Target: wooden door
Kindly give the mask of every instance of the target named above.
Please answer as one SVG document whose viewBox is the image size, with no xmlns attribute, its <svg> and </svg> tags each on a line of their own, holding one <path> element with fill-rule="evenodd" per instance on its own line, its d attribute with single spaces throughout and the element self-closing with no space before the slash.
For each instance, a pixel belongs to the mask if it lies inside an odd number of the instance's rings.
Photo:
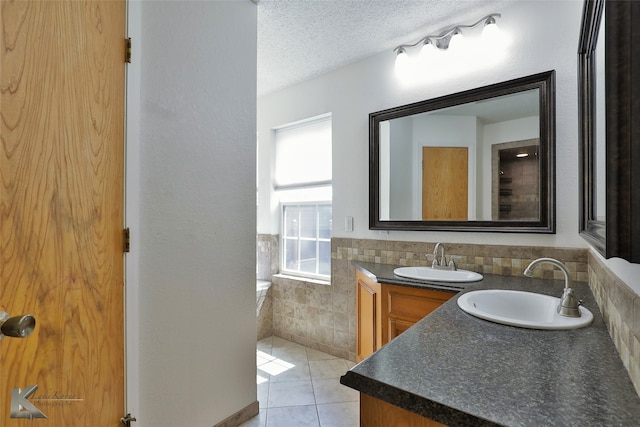
<svg viewBox="0 0 640 427">
<path fill-rule="evenodd" d="M 468 147 L 423 147 L 422 196 L 422 204 L 423 220 L 468 220 Z"/>
<path fill-rule="evenodd" d="M 27 338 L 4 337 L 0 342 L 0 427 L 43 425 L 54 427 L 116 427 L 124 413 L 123 255 L 122 249 L 124 152 L 124 72 L 125 1 L 16 1 L 2 0 L 0 46 L 0 309 L 10 315 L 32 314 L 37 322 L 33 333 Z M 42 416 L 47 416 L 47 421 L 33 419 Z"/>
</svg>

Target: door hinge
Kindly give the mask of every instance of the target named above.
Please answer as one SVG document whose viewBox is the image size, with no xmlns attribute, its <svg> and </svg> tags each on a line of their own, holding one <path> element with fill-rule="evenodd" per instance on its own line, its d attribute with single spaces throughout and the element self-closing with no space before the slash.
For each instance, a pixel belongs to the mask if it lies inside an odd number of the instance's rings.
<svg viewBox="0 0 640 427">
<path fill-rule="evenodd" d="M 132 43 L 131 38 L 126 38 L 125 41 L 125 62 L 127 63 L 131 63 L 131 57 Z"/>
<path fill-rule="evenodd" d="M 125 425 L 123 426 L 129 427 L 131 426 L 131 422 L 135 422 L 137 421 L 135 417 L 132 417 L 132 415 L 130 413 L 120 419 L 121 424 Z"/>
<path fill-rule="evenodd" d="M 123 229 L 123 252 L 128 253 L 130 252 L 130 230 L 127 226 L 127 228 Z"/>
</svg>

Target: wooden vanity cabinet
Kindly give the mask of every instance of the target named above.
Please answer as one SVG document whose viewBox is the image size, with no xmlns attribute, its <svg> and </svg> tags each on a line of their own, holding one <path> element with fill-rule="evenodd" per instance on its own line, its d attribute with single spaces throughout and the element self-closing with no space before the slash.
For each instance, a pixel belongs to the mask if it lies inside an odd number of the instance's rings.
<svg viewBox="0 0 640 427">
<path fill-rule="evenodd" d="M 376 282 L 360 271 L 356 270 L 356 360 L 359 362 L 403 332 L 451 298 L 456 294 L 455 292 L 409 287 Z"/>
<path fill-rule="evenodd" d="M 360 425 L 370 427 L 385 427 L 392 426 L 415 427 L 446 427 L 446 425 L 424 417 L 363 393 L 360 393 Z"/>
<path fill-rule="evenodd" d="M 368 278 L 365 274 L 356 269 L 356 361 L 360 361 L 382 346 L 382 299 L 381 284 Z"/>
</svg>

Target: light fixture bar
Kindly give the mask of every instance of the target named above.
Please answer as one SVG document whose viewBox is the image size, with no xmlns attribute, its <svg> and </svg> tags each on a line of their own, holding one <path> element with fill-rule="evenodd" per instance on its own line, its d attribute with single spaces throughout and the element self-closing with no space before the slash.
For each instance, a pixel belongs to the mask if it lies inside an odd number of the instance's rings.
<svg viewBox="0 0 640 427">
<path fill-rule="evenodd" d="M 407 48 L 411 48 L 421 44 L 425 44 L 429 43 L 441 50 L 445 50 L 449 47 L 449 43 L 451 39 L 455 34 L 459 34 L 463 28 L 473 28 L 482 23 L 486 25 L 493 24 L 496 22 L 495 18 L 500 18 L 501 14 L 497 13 L 493 13 L 483 17 L 474 23 L 469 25 L 457 25 L 449 28 L 436 35 L 428 35 L 423 37 L 413 44 L 402 44 L 393 49 L 394 52 L 399 53 L 399 50 L 406 51 Z"/>
</svg>

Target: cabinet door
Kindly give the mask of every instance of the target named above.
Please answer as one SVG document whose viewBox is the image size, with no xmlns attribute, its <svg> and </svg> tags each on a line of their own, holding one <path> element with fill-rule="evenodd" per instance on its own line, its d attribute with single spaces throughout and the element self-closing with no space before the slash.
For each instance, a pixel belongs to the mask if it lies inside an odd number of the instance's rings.
<svg viewBox="0 0 640 427">
<path fill-rule="evenodd" d="M 356 275 L 357 279 L 356 302 L 356 341 L 357 345 L 356 354 L 356 360 L 361 361 L 380 347 L 382 334 L 381 327 L 381 285 L 371 280 L 357 270 Z"/>
<path fill-rule="evenodd" d="M 383 284 L 382 289 L 382 302 L 384 309 L 382 322 L 385 326 L 383 332 L 382 343 L 385 344 L 412 326 L 424 317 L 439 307 L 445 302 L 455 295 L 455 293 L 430 289 Z"/>
</svg>

